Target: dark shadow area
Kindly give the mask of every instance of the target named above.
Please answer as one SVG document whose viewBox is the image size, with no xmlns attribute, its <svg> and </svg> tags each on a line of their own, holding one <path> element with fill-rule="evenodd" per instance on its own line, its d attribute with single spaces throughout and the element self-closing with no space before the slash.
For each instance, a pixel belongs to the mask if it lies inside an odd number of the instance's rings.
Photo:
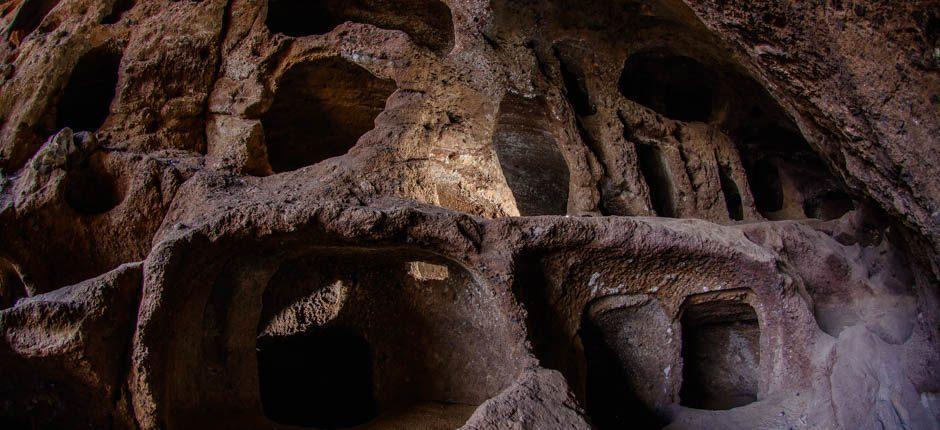
<svg viewBox="0 0 940 430">
<path fill-rule="evenodd" d="M 640 338 L 633 339 L 621 338 L 624 333 L 619 329 L 626 327 L 627 333 L 637 321 L 630 321 L 629 309 L 622 312 L 614 312 L 604 317 L 603 327 L 591 320 L 586 312 L 582 324 L 580 336 L 583 345 L 587 368 L 586 381 L 586 408 L 594 428 L 601 430 L 628 429 L 660 429 L 667 423 L 661 418 L 642 401 L 634 389 L 639 383 L 637 375 L 631 375 L 630 365 L 634 363 L 623 361 L 623 357 L 637 352 L 624 350 L 637 348 L 636 342 L 643 342 Z"/>
<path fill-rule="evenodd" d="M 556 46 L 554 51 L 555 55 L 558 60 L 567 98 L 576 114 L 582 116 L 588 116 L 596 113 L 596 107 L 591 101 L 586 85 L 584 73 L 576 63 L 566 56 L 561 46 Z"/>
<path fill-rule="evenodd" d="M 683 380 L 680 395 L 682 405 L 693 408 L 713 410 L 725 410 L 756 402 L 758 389 L 758 370 L 760 354 L 760 329 L 756 313 L 750 305 L 735 301 L 712 301 L 684 306 L 682 317 L 682 336 Z"/>
<path fill-rule="evenodd" d="M 653 53 L 639 53 L 630 56 L 625 63 L 619 83 L 621 93 L 626 97 L 655 111 L 668 118 L 689 122 L 694 121 L 707 122 L 711 120 L 716 79 L 716 75 L 700 63 L 688 57 Z"/>
<path fill-rule="evenodd" d="M 28 296 L 26 287 L 20 275 L 14 266 L 4 259 L 0 259 L 0 309 L 4 309 L 12 307 L 19 299 Z"/>
<path fill-rule="evenodd" d="M 109 172 L 106 166 L 94 160 L 86 160 L 82 165 L 67 174 L 65 182 L 65 200 L 67 204 L 80 214 L 93 215 L 109 212 L 123 201 L 125 192 L 118 177 Z"/>
<path fill-rule="evenodd" d="M 743 220 L 744 216 L 742 199 L 739 189 L 728 168 L 719 164 L 719 178 L 722 191 L 730 219 L 737 221 Z"/>
<path fill-rule="evenodd" d="M 385 29 L 400 30 L 408 34 L 416 44 L 424 46 L 438 52 L 449 51 L 454 39 L 452 17 L 450 10 L 443 2 L 436 0 L 319 0 L 269 0 L 266 23 L 270 31 L 296 37 L 324 34 L 329 32 L 337 26 L 348 21 L 373 25 Z"/>
<path fill-rule="evenodd" d="M 763 158 L 754 163 L 750 168 L 746 169 L 747 174 L 757 210 L 763 215 L 770 219 L 774 218 L 772 214 L 783 209 L 783 192 L 778 169 L 775 163 L 771 160 L 767 158 Z"/>
<path fill-rule="evenodd" d="M 8 37 L 16 33 L 16 37 L 22 40 L 36 29 L 41 24 L 43 20 L 58 4 L 62 0 L 25 0 L 16 12 L 7 30 Z"/>
<path fill-rule="evenodd" d="M 397 89 L 394 82 L 376 77 L 360 66 L 338 58 L 329 58 L 322 60 L 296 65 L 286 72 L 278 82 L 273 104 L 262 119 L 270 165 L 275 172 L 284 172 L 315 164 L 326 159 L 344 154 L 355 145 L 360 137 L 373 128 L 375 119 L 384 109 L 386 100 Z"/>
<path fill-rule="evenodd" d="M 569 172 L 566 160 L 560 150 L 554 132 L 553 124 L 547 113 L 543 100 L 539 98 L 530 99 L 507 92 L 501 103 L 496 125 L 493 135 L 493 144 L 504 176 L 515 198 L 517 207 L 521 216 L 550 215 L 562 215 L 567 213 L 569 181 Z"/>
<path fill-rule="evenodd" d="M 120 20 L 124 13 L 133 8 L 135 4 L 135 0 L 116 0 L 114 4 L 110 13 L 103 19 L 102 24 L 112 24 L 116 23 Z"/>
<path fill-rule="evenodd" d="M 638 165 L 648 187 L 652 206 L 658 216 L 663 217 L 676 217 L 674 198 L 674 186 L 666 162 L 660 149 L 652 145 L 637 143 L 635 146 L 638 159 Z"/>
<path fill-rule="evenodd" d="M 79 61 L 73 70 L 68 83 L 58 101 L 56 113 L 56 130 L 67 127 L 77 131 L 96 131 L 102 126 L 109 115 L 111 103 L 115 96 L 119 77 L 119 71 L 122 53 L 107 47 L 99 47 L 85 54 Z"/>
<path fill-rule="evenodd" d="M 840 191 L 829 191 L 824 194 L 806 199 L 803 204 L 803 210 L 807 217 L 825 220 L 831 220 L 836 219 L 855 209 L 855 203 L 849 195 Z"/>
<path fill-rule="evenodd" d="M 262 403 L 266 415 L 274 421 L 283 424 L 318 427 L 328 429 L 352 427 L 373 420 L 379 412 L 373 395 L 372 356 L 369 345 L 363 338 L 346 330 L 326 328 L 315 332 L 281 337 L 261 337 L 257 344 L 258 367 Z"/>
</svg>

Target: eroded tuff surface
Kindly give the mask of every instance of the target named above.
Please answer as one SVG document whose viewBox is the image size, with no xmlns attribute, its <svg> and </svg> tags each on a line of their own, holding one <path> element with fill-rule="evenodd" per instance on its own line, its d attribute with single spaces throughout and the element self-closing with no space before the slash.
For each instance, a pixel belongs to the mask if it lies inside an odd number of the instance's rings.
<svg viewBox="0 0 940 430">
<path fill-rule="evenodd" d="M 11 428 L 187 429 L 192 428 L 518 429 L 719 428 L 938 429 L 940 418 L 938 275 L 940 271 L 939 136 L 940 8 L 935 2 L 581 0 L 13 0 L 0 3 L 0 426 Z"/>
</svg>

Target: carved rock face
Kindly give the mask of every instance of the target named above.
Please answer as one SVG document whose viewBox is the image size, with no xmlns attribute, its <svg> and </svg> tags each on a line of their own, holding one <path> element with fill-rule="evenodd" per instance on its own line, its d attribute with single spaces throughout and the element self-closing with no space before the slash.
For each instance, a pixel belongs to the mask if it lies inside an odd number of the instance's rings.
<svg viewBox="0 0 940 430">
<path fill-rule="evenodd" d="M 940 269 L 938 122 L 938 10 L 931 2 L 809 4 L 800 1 L 560 0 L 201 0 L 15 0 L 0 4 L 0 424 L 14 428 L 186 429 L 191 428 L 523 429 L 716 428 L 936 428 L 940 415 L 938 280 Z"/>
</svg>

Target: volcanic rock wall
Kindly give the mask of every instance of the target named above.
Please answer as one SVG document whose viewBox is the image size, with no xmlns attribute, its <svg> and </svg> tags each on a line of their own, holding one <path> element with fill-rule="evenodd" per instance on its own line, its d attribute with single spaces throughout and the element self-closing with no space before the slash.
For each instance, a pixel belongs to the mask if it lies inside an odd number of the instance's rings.
<svg viewBox="0 0 940 430">
<path fill-rule="evenodd" d="M 940 425 L 940 184 L 940 7 L 935 2 L 675 0 L 12 0 L 0 4 L 0 425 L 6 428 L 186 429 L 195 428 L 515 429 L 724 428 L 939 429 Z"/>
</svg>

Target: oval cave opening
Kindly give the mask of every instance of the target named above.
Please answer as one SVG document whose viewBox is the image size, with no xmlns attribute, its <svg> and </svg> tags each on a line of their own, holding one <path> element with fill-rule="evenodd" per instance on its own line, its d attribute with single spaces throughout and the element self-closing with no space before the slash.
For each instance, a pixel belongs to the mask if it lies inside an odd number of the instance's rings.
<svg viewBox="0 0 940 430">
<path fill-rule="evenodd" d="M 376 118 L 384 109 L 386 101 L 396 89 L 395 81 L 378 78 L 363 68 L 340 58 L 330 58 L 300 64 L 290 68 L 278 82 L 272 105 L 262 119 L 269 162 L 274 172 L 279 173 L 293 170 L 344 154 L 355 145 L 361 136 L 374 128 Z"/>
</svg>

